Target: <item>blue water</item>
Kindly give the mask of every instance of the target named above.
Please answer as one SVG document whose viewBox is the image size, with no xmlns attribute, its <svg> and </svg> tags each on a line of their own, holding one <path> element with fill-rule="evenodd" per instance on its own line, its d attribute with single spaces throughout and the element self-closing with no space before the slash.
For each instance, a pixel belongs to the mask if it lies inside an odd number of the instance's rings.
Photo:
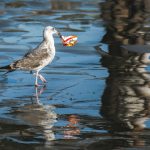
<svg viewBox="0 0 150 150">
<path fill-rule="evenodd" d="M 59 38 L 55 35 L 56 56 L 53 62 L 41 71 L 42 75 L 48 80 L 46 87 L 41 87 L 35 88 L 34 83 L 35 77 L 28 72 L 22 71 L 17 71 L 4 75 L 4 71 L 0 71 L 0 149 L 4 150 L 37 149 L 50 149 L 71 150 L 86 149 L 90 150 L 105 149 L 148 149 L 150 144 L 149 137 L 150 120 L 149 119 L 149 72 L 145 68 L 147 65 L 140 63 L 143 55 L 129 52 L 129 56 L 124 54 L 121 47 L 127 40 L 123 41 L 124 37 L 128 34 L 126 30 L 118 31 L 117 35 L 117 25 L 112 25 L 109 17 L 109 8 L 112 4 L 98 0 L 89 0 L 85 1 L 77 0 L 47 0 L 43 1 L 31 0 L 28 1 L 6 0 L 0 2 L 0 62 L 0 66 L 6 65 L 20 58 L 29 50 L 37 46 L 42 40 L 42 33 L 45 26 L 49 25 L 53 26 L 64 35 L 78 35 L 78 43 L 73 47 L 64 47 Z M 110 57 L 101 55 L 95 46 L 98 45 L 104 51 L 110 53 Z M 115 32 L 111 31 L 112 28 L 116 28 Z M 122 24 L 118 28 L 121 30 Z M 144 39 L 146 43 L 148 39 Z"/>
</svg>

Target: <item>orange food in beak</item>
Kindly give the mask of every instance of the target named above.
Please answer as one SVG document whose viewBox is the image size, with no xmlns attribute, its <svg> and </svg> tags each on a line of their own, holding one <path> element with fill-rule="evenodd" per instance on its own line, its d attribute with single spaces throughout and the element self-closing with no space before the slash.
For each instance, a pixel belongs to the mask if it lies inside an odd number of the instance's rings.
<svg viewBox="0 0 150 150">
<path fill-rule="evenodd" d="M 74 46 L 77 42 L 77 36 L 63 36 L 61 37 L 63 45 L 66 46 Z"/>
</svg>

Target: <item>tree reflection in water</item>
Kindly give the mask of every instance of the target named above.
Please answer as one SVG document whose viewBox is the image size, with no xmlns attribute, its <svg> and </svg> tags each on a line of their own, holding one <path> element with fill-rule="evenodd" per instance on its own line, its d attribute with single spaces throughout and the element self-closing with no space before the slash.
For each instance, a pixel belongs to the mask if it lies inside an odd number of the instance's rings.
<svg viewBox="0 0 150 150">
<path fill-rule="evenodd" d="M 150 128 L 145 125 L 150 116 L 150 108 L 149 110 L 150 102 L 150 74 L 148 65 L 150 64 L 150 54 L 147 48 L 148 43 L 149 39 L 149 34 L 147 31 L 147 25 L 148 16 L 147 11 L 148 13 L 150 5 L 149 2 L 145 0 L 125 1 L 118 0 L 114 1 L 110 1 L 101 3 L 102 13 L 102 17 L 106 24 L 106 33 L 102 40 L 102 44 L 108 44 L 108 53 L 104 52 L 101 48 L 96 47 L 99 53 L 101 53 L 102 57 L 101 61 L 102 65 L 108 69 L 109 75 L 106 80 L 106 87 L 103 93 L 102 100 L 102 105 L 100 111 L 104 119 L 108 121 L 109 125 L 106 127 L 109 132 L 115 134 L 122 134 L 122 136 L 128 136 L 133 139 L 127 144 L 134 146 L 144 146 L 145 142 L 144 138 L 140 138 L 140 135 L 146 131 L 144 130 Z M 131 132 L 124 132 L 126 131 L 133 131 Z M 149 7 L 145 6 L 149 4 Z"/>
<path fill-rule="evenodd" d="M 120 61 L 115 64 L 115 60 L 113 66 L 107 66 L 110 74 L 106 81 L 106 87 L 104 93 L 102 97 L 102 106 L 101 111 L 103 115 L 114 123 L 115 130 L 119 130 L 121 131 L 124 129 L 130 129 L 139 130 L 145 128 L 144 123 L 149 115 L 149 106 L 150 92 L 149 94 L 150 86 L 150 76 L 149 72 L 145 69 L 145 65 L 143 63 L 134 61 L 132 56 L 132 59 L 126 59 L 126 63 Z M 103 64 L 105 64 L 105 61 L 109 61 L 104 58 L 103 60 Z M 142 58 L 147 54 L 143 54 L 139 57 Z M 146 55 L 150 56 L 150 53 Z M 145 61 L 146 63 L 146 58 Z"/>
<path fill-rule="evenodd" d="M 51 5 L 51 9 L 54 10 L 71 10 L 75 8 L 76 7 L 78 7 L 81 2 L 71 1 L 72 2 L 63 0 L 59 1 L 61 0 L 52 0 L 50 1 Z"/>
</svg>

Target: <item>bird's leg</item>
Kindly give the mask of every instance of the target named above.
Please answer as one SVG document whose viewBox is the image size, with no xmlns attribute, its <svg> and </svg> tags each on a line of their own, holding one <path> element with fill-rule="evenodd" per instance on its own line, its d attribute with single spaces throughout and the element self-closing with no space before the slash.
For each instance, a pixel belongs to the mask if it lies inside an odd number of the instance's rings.
<svg viewBox="0 0 150 150">
<path fill-rule="evenodd" d="M 35 82 L 35 86 L 38 87 L 39 86 L 38 83 L 38 78 L 39 74 L 38 73 L 40 72 L 37 71 L 35 75 L 36 77 Z"/>
<path fill-rule="evenodd" d="M 40 74 L 39 74 L 38 70 L 37 72 L 32 75 L 35 75 L 36 77 L 35 86 L 39 86 L 38 82 L 38 78 L 44 83 L 46 83 L 47 82 L 45 78 Z"/>
<path fill-rule="evenodd" d="M 47 82 L 45 78 L 40 74 L 38 74 L 38 76 L 42 82 L 46 83 Z"/>
</svg>

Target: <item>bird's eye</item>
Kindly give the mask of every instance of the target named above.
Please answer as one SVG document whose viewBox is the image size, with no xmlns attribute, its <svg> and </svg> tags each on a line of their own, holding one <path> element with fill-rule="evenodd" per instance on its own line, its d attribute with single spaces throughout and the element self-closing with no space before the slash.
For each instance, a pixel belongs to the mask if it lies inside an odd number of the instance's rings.
<svg viewBox="0 0 150 150">
<path fill-rule="evenodd" d="M 55 28 L 52 28 L 52 30 L 55 30 Z"/>
</svg>

